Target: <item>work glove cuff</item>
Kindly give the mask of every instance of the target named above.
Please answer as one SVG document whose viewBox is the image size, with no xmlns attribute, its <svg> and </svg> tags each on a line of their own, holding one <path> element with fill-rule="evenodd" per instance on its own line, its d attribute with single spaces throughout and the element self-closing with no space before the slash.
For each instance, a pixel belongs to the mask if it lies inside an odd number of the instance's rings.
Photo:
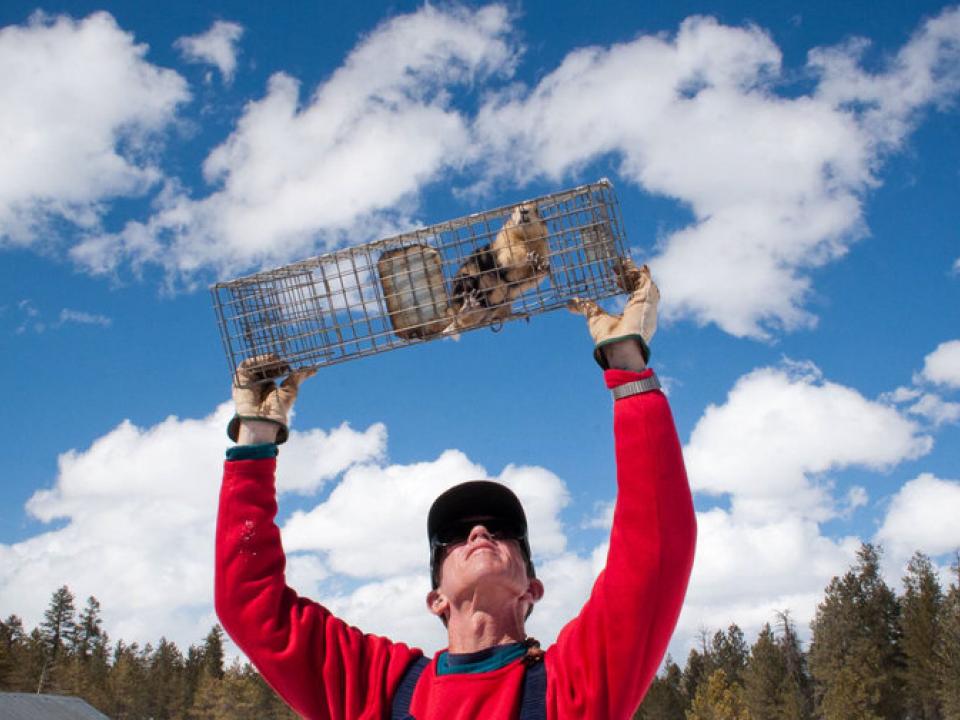
<svg viewBox="0 0 960 720">
<path fill-rule="evenodd" d="M 634 340 L 639 344 L 645 365 L 649 364 L 649 360 L 651 353 L 649 346 L 641 334 L 630 334 L 606 339 L 596 344 L 594 351 L 594 359 L 603 370 L 610 369 L 602 348 L 609 345 L 623 341 L 630 340 Z"/>
<path fill-rule="evenodd" d="M 240 425 L 245 420 L 267 422 L 278 426 L 277 436 L 275 442 L 278 445 L 285 443 L 288 439 L 289 435 L 289 429 L 286 424 L 276 419 L 268 417 L 260 416 L 235 415 L 228 423 L 227 430 L 228 438 L 234 442 L 238 441 Z"/>
</svg>

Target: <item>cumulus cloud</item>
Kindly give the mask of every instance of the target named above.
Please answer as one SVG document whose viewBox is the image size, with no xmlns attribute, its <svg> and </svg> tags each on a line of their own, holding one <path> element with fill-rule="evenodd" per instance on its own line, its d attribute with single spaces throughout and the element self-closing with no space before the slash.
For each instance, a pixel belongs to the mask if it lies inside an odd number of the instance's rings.
<svg viewBox="0 0 960 720">
<path fill-rule="evenodd" d="M 852 536 L 827 536 L 821 524 L 831 518 L 848 517 L 867 503 L 868 489 L 856 484 L 840 494 L 829 475 L 853 467 L 883 470 L 928 452 L 933 441 L 911 420 L 881 402 L 868 400 L 853 389 L 824 380 L 818 369 L 810 363 L 785 362 L 781 367 L 760 368 L 738 379 L 722 404 L 709 406 L 696 425 L 684 450 L 690 482 L 696 492 L 728 499 L 730 505 L 698 513 L 699 543 L 690 589 L 674 651 L 685 652 L 684 640 L 695 636 L 700 627 L 724 627 L 733 621 L 753 633 L 778 610 L 789 609 L 799 626 L 806 627 L 828 581 L 851 565 L 861 540 Z"/>
<path fill-rule="evenodd" d="M 58 233 L 48 231 L 53 224 L 65 222 L 80 231 L 96 231 L 112 198 L 142 195 L 163 176 L 155 157 L 157 140 L 173 121 L 178 106 L 189 99 L 186 82 L 175 72 L 152 65 L 145 59 L 148 48 L 119 28 L 110 14 L 99 12 L 81 20 L 35 13 L 26 24 L 0 28 L 0 144 L 4 149 L 4 171 L 0 176 L 0 246 L 47 246 Z"/>
<path fill-rule="evenodd" d="M 106 628 L 112 636 L 140 642 L 155 641 L 160 632 L 183 646 L 198 640 L 216 620 L 212 613 L 213 533 L 224 442 L 223 429 L 233 410 L 227 402 L 203 419 L 170 418 L 144 429 L 125 421 L 95 441 L 89 448 L 62 453 L 54 486 L 36 492 L 27 503 L 27 512 L 42 523 L 59 525 L 15 544 L 0 545 L 0 604 L 34 626 L 53 589 L 66 583 L 79 598 L 94 594 L 102 603 Z M 556 585 L 537 620 L 541 637 L 552 637 L 583 603 L 599 565 L 568 552 L 559 514 L 569 499 L 564 483 L 552 473 L 539 467 L 509 465 L 493 476 L 458 450 L 448 450 L 433 460 L 407 465 L 384 465 L 387 431 L 381 423 L 359 432 L 345 425 L 329 430 L 294 431 L 282 449 L 278 491 L 287 496 L 315 493 L 330 481 L 340 478 L 328 498 L 308 511 L 294 513 L 281 530 L 289 556 L 288 581 L 302 593 L 319 599 L 354 624 L 431 648 L 444 644 L 439 624 L 422 606 L 428 588 L 425 518 L 430 502 L 443 490 L 461 480 L 492 477 L 514 489 L 524 504 L 531 524 L 531 542 L 542 577 Z M 389 538 L 390 553 L 383 553 L 384 538 Z"/>
<path fill-rule="evenodd" d="M 885 402 L 903 405 L 906 411 L 912 415 L 923 418 L 934 426 L 960 421 L 960 403 L 946 400 L 937 391 L 960 389 L 960 340 L 953 340 L 942 343 L 932 352 L 925 357 L 923 369 L 913 375 L 912 386 L 903 386 L 881 396 Z"/>
<path fill-rule="evenodd" d="M 326 501 L 307 512 L 296 512 L 283 527 L 286 545 L 293 552 L 307 550 L 324 553 L 328 567 L 346 576 L 382 578 L 424 569 L 426 558 L 425 519 L 431 502 L 447 488 L 468 480 L 489 478 L 501 482 L 515 491 L 525 508 L 531 529 L 531 546 L 537 558 L 554 556 L 564 551 L 566 539 L 559 522 L 559 513 L 568 499 L 565 486 L 557 476 L 543 468 L 508 465 L 499 476 L 493 477 L 482 467 L 472 462 L 460 451 L 448 450 L 435 460 L 403 466 L 359 465 L 349 469 Z M 390 528 L 390 553 L 383 553 L 384 528 Z M 363 524 L 355 520 L 364 517 Z"/>
<path fill-rule="evenodd" d="M 767 519 L 745 517 L 737 513 L 717 508 L 698 515 L 698 548 L 689 592 L 679 625 L 677 647 L 690 641 L 701 627 L 722 628 L 735 621 L 747 632 L 755 632 L 779 610 L 789 609 L 798 626 L 806 627 L 812 618 L 825 586 L 834 575 L 841 574 L 852 562 L 861 541 L 855 537 L 830 538 L 824 535 L 816 521 L 797 512 Z"/>
<path fill-rule="evenodd" d="M 181 53 L 185 60 L 189 62 L 210 64 L 217 67 L 225 83 L 230 84 L 233 79 L 237 63 L 237 44 L 245 31 L 242 26 L 233 22 L 218 20 L 205 33 L 179 38 L 174 45 Z"/>
<path fill-rule="evenodd" d="M 808 70 L 820 79 L 812 93 L 784 95 L 776 87 L 783 79 L 780 50 L 762 29 L 723 26 L 710 17 L 691 17 L 684 21 L 674 37 L 646 35 L 624 44 L 574 50 L 531 90 L 510 88 L 483 106 L 475 123 L 490 160 L 489 178 L 506 176 L 522 182 L 541 175 L 556 182 L 607 154 L 620 159 L 620 174 L 650 192 L 674 198 L 690 208 L 695 222 L 660 239 L 659 253 L 651 262 L 660 281 L 671 290 L 664 303 L 665 317 L 689 316 L 739 336 L 767 337 L 772 330 L 813 326 L 815 319 L 804 306 L 811 287 L 809 270 L 841 256 L 866 232 L 862 215 L 862 194 L 879 183 L 877 169 L 884 156 L 900 147 L 922 108 L 952 98 L 960 79 L 960 9 L 953 8 L 924 23 L 880 73 L 870 74 L 858 63 L 866 40 L 810 52 Z"/>
<path fill-rule="evenodd" d="M 940 344 L 936 349 L 925 357 L 924 366 L 920 374 L 922 379 L 928 382 L 945 386 L 954 389 L 960 389 L 960 340 L 952 340 Z"/>
<path fill-rule="evenodd" d="M 902 486 L 892 497 L 884 520 L 875 538 L 887 551 L 887 561 L 899 571 L 912 554 L 918 550 L 932 556 L 954 551 L 960 549 L 960 525 L 956 522 L 960 514 L 960 481 L 939 478 L 929 473 L 924 473 Z"/>
<path fill-rule="evenodd" d="M 907 408 L 907 412 L 924 418 L 934 425 L 939 425 L 960 421 L 960 403 L 946 401 L 938 395 L 930 393 L 923 393 L 914 403 Z"/>
<path fill-rule="evenodd" d="M 863 506 L 868 491 L 856 485 L 837 499 L 822 474 L 845 467 L 883 468 L 925 452 L 930 440 L 892 409 L 822 379 L 814 367 L 797 363 L 748 373 L 731 390 L 724 404 L 708 408 L 685 448 L 692 485 L 701 493 L 729 495 L 729 509 L 715 508 L 698 514 L 701 540 L 688 601 L 672 651 L 682 656 L 702 626 L 724 626 L 733 619 L 750 632 L 769 620 L 773 610 L 791 608 L 797 621 L 806 624 L 827 581 L 852 562 L 859 538 L 827 538 L 821 530 L 822 519 Z M 107 629 L 116 637 L 139 641 L 156 640 L 157 628 L 180 644 L 195 642 L 215 620 L 211 610 L 212 540 L 224 428 L 232 409 L 227 402 L 203 419 L 169 418 L 147 429 L 124 422 L 86 448 L 61 455 L 55 484 L 31 497 L 26 510 L 38 521 L 55 525 L 21 542 L 0 546 L 0 604 L 35 624 L 51 590 L 66 582 L 78 596 L 96 595 L 103 604 Z M 453 448 L 420 463 L 388 464 L 386 427 L 379 423 L 361 431 L 349 428 L 295 430 L 282 451 L 279 484 L 283 505 L 301 506 L 283 522 L 282 533 L 289 557 L 288 579 L 302 594 L 320 599 L 350 623 L 431 649 L 444 644 L 441 625 L 422 608 L 428 585 L 424 519 L 431 500 L 450 485 L 466 479 L 493 478 L 515 489 L 527 511 L 538 572 L 548 589 L 531 620 L 529 631 L 546 643 L 578 612 L 606 558 L 607 544 L 571 551 L 561 515 L 570 498 L 563 480 L 545 468 L 510 464 L 494 473 Z M 882 534 L 883 541 L 933 497 L 916 495 L 917 480 L 894 501 Z M 950 508 L 957 482 L 939 481 L 939 507 Z M 607 505 L 593 507 L 591 527 L 609 526 Z M 309 497 L 333 484 L 320 502 Z M 916 549 L 915 534 L 902 541 Z"/>
<path fill-rule="evenodd" d="M 782 367 L 758 369 L 737 380 L 723 405 L 710 405 L 693 430 L 685 455 L 694 491 L 730 495 L 733 509 L 739 516 L 763 519 L 798 513 L 811 519 L 826 520 L 837 513 L 826 473 L 854 466 L 883 470 L 907 459 L 920 457 L 932 448 L 932 438 L 921 433 L 917 425 L 884 403 L 868 400 L 853 389 L 824 380 L 816 367 L 808 363 L 788 363 Z"/>
<path fill-rule="evenodd" d="M 222 274 L 260 264 L 297 259 L 340 243 L 370 240 L 410 222 L 406 215 L 423 185 L 464 164 L 471 144 L 467 118 L 451 106 L 451 88 L 512 70 L 516 55 L 506 38 L 509 28 L 506 8 L 494 5 L 472 11 L 460 5 L 442 9 L 427 4 L 415 13 L 396 17 L 376 28 L 355 47 L 340 67 L 303 102 L 298 81 L 283 72 L 271 76 L 265 96 L 248 104 L 232 135 L 206 158 L 203 168 L 206 180 L 217 188 L 205 197 L 194 200 L 186 190 L 172 185 L 157 198 L 158 211 L 145 223 L 131 222 L 119 233 L 93 236 L 73 250 L 74 260 L 94 271 L 108 271 L 125 259 L 134 264 L 160 262 L 172 276 L 188 276 L 199 268 L 212 268 Z"/>
<path fill-rule="evenodd" d="M 212 614 L 212 579 L 213 533 L 224 442 L 223 429 L 233 409 L 227 402 L 203 419 L 169 418 L 151 428 L 139 428 L 126 421 L 95 441 L 88 449 L 68 451 L 59 457 L 57 479 L 51 488 L 36 492 L 26 505 L 30 515 L 43 523 L 63 525 L 10 545 L 0 545 L 0 605 L 23 616 L 28 626 L 36 624 L 52 590 L 66 583 L 79 598 L 95 594 L 103 605 L 106 627 L 112 635 L 127 640 L 154 641 L 161 632 L 182 645 L 196 642 L 215 620 Z M 285 468 L 298 484 L 281 486 L 281 490 L 301 491 L 317 487 L 356 462 L 370 462 L 382 452 L 383 428 L 376 425 L 361 433 L 342 426 L 332 431 L 294 432 L 283 452 Z M 310 560 L 299 559 L 293 564 L 300 578 L 323 576 Z"/>
<path fill-rule="evenodd" d="M 62 185 L 83 198 L 72 202 L 66 189 L 48 196 L 46 188 L 19 191 L 18 202 L 33 220 L 45 212 L 66 216 L 87 230 L 71 250 L 73 260 L 92 273 L 107 273 L 127 262 L 136 272 L 145 262 L 163 267 L 169 282 L 193 284 L 201 272 L 226 276 L 381 237 L 414 225 L 420 191 L 443 176 L 461 179 L 481 191 L 499 182 L 565 181 L 599 158 L 616 157 L 621 177 L 648 192 L 672 198 L 691 210 L 693 222 L 661 236 L 652 264 L 668 293 L 663 315 L 715 324 L 731 334 L 761 338 L 816 324 L 806 302 L 812 290 L 810 270 L 837 259 L 867 233 L 862 198 L 879 183 L 883 160 L 901 147 L 925 109 L 951 101 L 960 81 L 960 8 L 950 8 L 922 23 L 908 42 L 875 72 L 863 68 L 864 39 L 810 51 L 805 71 L 816 83 L 807 93 L 783 85 L 795 72 L 783 70 L 781 51 L 767 33 L 756 26 L 730 27 L 708 17 L 688 17 L 673 35 L 642 35 L 627 43 L 575 49 L 532 88 L 497 81 L 512 76 L 519 54 L 509 12 L 503 5 L 426 7 L 391 18 L 363 37 L 332 75 L 307 96 L 296 79 L 282 72 L 271 77 L 263 96 L 248 102 L 229 137 L 207 155 L 203 166 L 208 192 L 166 178 L 154 196 L 152 216 L 129 221 L 119 231 L 101 231 L 96 222 L 110 197 L 144 190 L 161 178 L 160 170 L 145 161 L 137 164 L 110 132 L 99 132 L 97 150 L 125 173 L 91 171 Z M 142 63 L 143 51 L 103 13 L 82 21 L 57 20 L 68 29 L 107 23 L 151 78 L 136 85 L 150 102 L 135 102 L 109 82 L 111 100 L 135 116 L 82 125 L 119 132 L 163 128 L 187 93 L 181 77 Z M 233 72 L 239 26 L 219 20 L 206 33 L 177 41 L 184 54 L 218 64 L 225 78 Z M 66 140 L 49 151 L 57 164 L 77 154 Z M 462 95 L 478 88 L 484 92 L 478 111 L 467 110 Z M 63 173 L 37 173 L 56 186 Z M 56 104 L 45 119 L 68 115 Z M 49 30 L 46 21 L 17 32 Z"/>
</svg>

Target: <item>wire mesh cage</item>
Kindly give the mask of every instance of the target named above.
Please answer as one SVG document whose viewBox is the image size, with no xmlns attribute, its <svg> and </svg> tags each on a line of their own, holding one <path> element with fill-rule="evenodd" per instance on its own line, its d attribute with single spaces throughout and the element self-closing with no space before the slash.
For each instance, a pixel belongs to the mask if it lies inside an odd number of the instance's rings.
<svg viewBox="0 0 960 720">
<path fill-rule="evenodd" d="M 605 180 L 449 221 L 214 285 L 211 290 L 230 372 L 242 361 L 255 357 L 274 356 L 291 369 L 315 368 L 491 326 L 497 329 L 503 322 L 525 318 L 561 307 L 574 297 L 597 300 L 619 293 L 614 270 L 617 259 L 625 255 L 625 241 L 617 198 L 610 181 Z"/>
</svg>

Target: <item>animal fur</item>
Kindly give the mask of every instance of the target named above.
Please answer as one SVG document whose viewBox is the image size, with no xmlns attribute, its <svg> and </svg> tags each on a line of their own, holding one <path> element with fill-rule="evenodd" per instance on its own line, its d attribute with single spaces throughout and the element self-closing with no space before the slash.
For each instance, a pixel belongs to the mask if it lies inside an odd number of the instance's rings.
<svg viewBox="0 0 960 720">
<path fill-rule="evenodd" d="M 549 272 L 549 260 L 548 229 L 534 204 L 523 204 L 516 207 L 497 235 L 493 242 L 476 250 L 454 275 L 451 308 L 453 320 L 443 332 L 451 334 L 492 321 L 505 319 L 512 314 L 511 303 L 526 291 L 539 285 Z"/>
</svg>

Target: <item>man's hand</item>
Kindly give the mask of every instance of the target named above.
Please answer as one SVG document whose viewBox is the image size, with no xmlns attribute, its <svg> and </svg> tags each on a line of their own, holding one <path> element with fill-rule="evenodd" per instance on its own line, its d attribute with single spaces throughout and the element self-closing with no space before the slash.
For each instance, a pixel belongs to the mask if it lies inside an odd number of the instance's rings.
<svg viewBox="0 0 960 720">
<path fill-rule="evenodd" d="M 288 416 L 296 398 L 301 383 L 316 373 L 315 369 L 289 372 L 289 366 L 274 355 L 263 355 L 243 361 L 237 369 L 233 385 L 233 397 L 236 407 L 236 414 L 228 425 L 227 435 L 236 443 L 240 437 L 241 426 L 255 432 L 244 432 L 244 442 L 256 441 L 267 442 L 274 441 L 268 430 L 270 425 L 274 426 L 276 444 L 282 444 L 288 439 Z M 273 379 L 288 373 L 287 378 L 278 386 Z"/>
<path fill-rule="evenodd" d="M 660 297 L 659 291 L 650 274 L 649 267 L 645 265 L 638 269 L 631 259 L 621 258 L 615 268 L 618 283 L 625 292 L 631 293 L 621 316 L 612 315 L 603 310 L 594 301 L 574 299 L 568 303 L 568 309 L 587 318 L 589 330 L 596 345 L 595 358 L 604 369 L 611 367 L 633 370 L 642 370 L 649 359 L 649 343 L 656 331 L 657 317 L 657 307 Z"/>
</svg>

